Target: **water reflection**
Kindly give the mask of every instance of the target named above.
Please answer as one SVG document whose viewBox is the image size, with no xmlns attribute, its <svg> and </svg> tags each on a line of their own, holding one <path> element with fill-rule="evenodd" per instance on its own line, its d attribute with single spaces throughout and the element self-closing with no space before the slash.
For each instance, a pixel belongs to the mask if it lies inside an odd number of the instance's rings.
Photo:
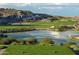
<svg viewBox="0 0 79 59">
<path fill-rule="evenodd" d="M 72 41 L 69 37 L 69 35 L 79 35 L 79 32 L 70 31 L 60 32 L 51 31 L 45 30 L 37 30 L 33 31 L 24 32 L 16 33 L 10 33 L 6 34 L 10 37 L 13 37 L 19 39 L 27 38 L 32 37 L 34 37 L 38 39 L 39 41 L 43 39 L 41 38 L 49 37 L 47 38 L 52 38 L 54 42 L 55 41 L 57 43 L 61 43 L 68 42 Z M 75 42 L 78 44 L 79 44 L 79 41 L 73 41 Z"/>
</svg>

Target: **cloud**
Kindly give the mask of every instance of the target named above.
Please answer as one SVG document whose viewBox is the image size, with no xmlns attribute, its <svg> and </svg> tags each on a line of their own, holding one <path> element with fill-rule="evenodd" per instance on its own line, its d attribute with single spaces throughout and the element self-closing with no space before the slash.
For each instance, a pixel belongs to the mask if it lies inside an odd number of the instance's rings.
<svg viewBox="0 0 79 59">
<path fill-rule="evenodd" d="M 30 3 L 0 3 L 0 6 L 8 7 L 10 6 L 14 7 L 13 6 L 17 7 L 30 5 Z"/>
<path fill-rule="evenodd" d="M 26 6 L 32 4 L 30 3 L 17 3 L 16 6 Z"/>
<path fill-rule="evenodd" d="M 78 3 L 79 1 L 79 0 L 41 0 L 43 1 L 39 0 L 0 0 L 0 2 L 6 3 L 4 2 L 13 3 Z"/>
<path fill-rule="evenodd" d="M 62 9 L 64 7 L 58 6 L 56 7 L 41 7 L 38 9 Z"/>
</svg>

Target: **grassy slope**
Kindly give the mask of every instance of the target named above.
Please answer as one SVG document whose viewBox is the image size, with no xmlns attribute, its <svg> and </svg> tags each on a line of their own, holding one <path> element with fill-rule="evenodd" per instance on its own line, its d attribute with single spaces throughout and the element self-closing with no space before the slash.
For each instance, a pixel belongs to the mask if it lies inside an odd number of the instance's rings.
<svg viewBox="0 0 79 59">
<path fill-rule="evenodd" d="M 36 22 L 33 22 L 32 25 L 36 25 L 45 27 L 49 27 L 53 25 L 53 26 L 58 27 L 62 25 L 73 25 L 77 22 L 76 21 L 68 20 L 64 19 L 66 20 L 61 19 L 64 21 L 58 20 L 51 22 L 38 22 L 40 21 Z"/>
<path fill-rule="evenodd" d="M 28 46 L 30 45 L 12 45 L 11 47 L 10 45 L 8 49 L 7 47 L 5 54 L 6 54 L 10 55 L 8 54 L 13 55 L 22 55 L 20 54 L 25 55 L 73 55 L 74 53 L 68 48 L 67 47 L 54 45 L 55 46 L 46 46 L 32 45 Z"/>
</svg>

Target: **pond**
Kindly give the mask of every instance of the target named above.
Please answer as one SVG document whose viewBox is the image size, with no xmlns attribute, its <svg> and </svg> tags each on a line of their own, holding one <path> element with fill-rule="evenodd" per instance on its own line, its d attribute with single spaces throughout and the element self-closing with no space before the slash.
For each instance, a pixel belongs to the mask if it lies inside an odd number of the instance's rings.
<svg viewBox="0 0 79 59">
<path fill-rule="evenodd" d="M 32 37 L 33 39 L 33 37 L 37 39 L 38 39 L 38 41 L 42 40 L 44 38 L 48 37 L 49 38 L 53 38 L 51 39 L 57 43 L 57 44 L 67 42 L 74 42 L 70 39 L 69 35 L 79 35 L 79 32 L 71 31 L 58 32 L 46 30 L 36 30 L 32 31 L 29 31 L 16 33 L 7 33 L 8 36 L 11 37 L 18 39 L 22 39 L 26 38 L 24 39 Z M 79 43 L 78 39 L 77 41 L 73 41 L 76 42 L 78 45 Z"/>
</svg>

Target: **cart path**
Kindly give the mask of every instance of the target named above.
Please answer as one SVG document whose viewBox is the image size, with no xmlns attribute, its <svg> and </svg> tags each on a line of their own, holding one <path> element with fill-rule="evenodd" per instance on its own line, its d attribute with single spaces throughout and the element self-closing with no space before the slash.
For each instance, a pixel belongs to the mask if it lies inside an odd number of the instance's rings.
<svg viewBox="0 0 79 59">
<path fill-rule="evenodd" d="M 0 55 L 2 55 L 4 53 L 6 49 L 0 49 Z"/>
</svg>

